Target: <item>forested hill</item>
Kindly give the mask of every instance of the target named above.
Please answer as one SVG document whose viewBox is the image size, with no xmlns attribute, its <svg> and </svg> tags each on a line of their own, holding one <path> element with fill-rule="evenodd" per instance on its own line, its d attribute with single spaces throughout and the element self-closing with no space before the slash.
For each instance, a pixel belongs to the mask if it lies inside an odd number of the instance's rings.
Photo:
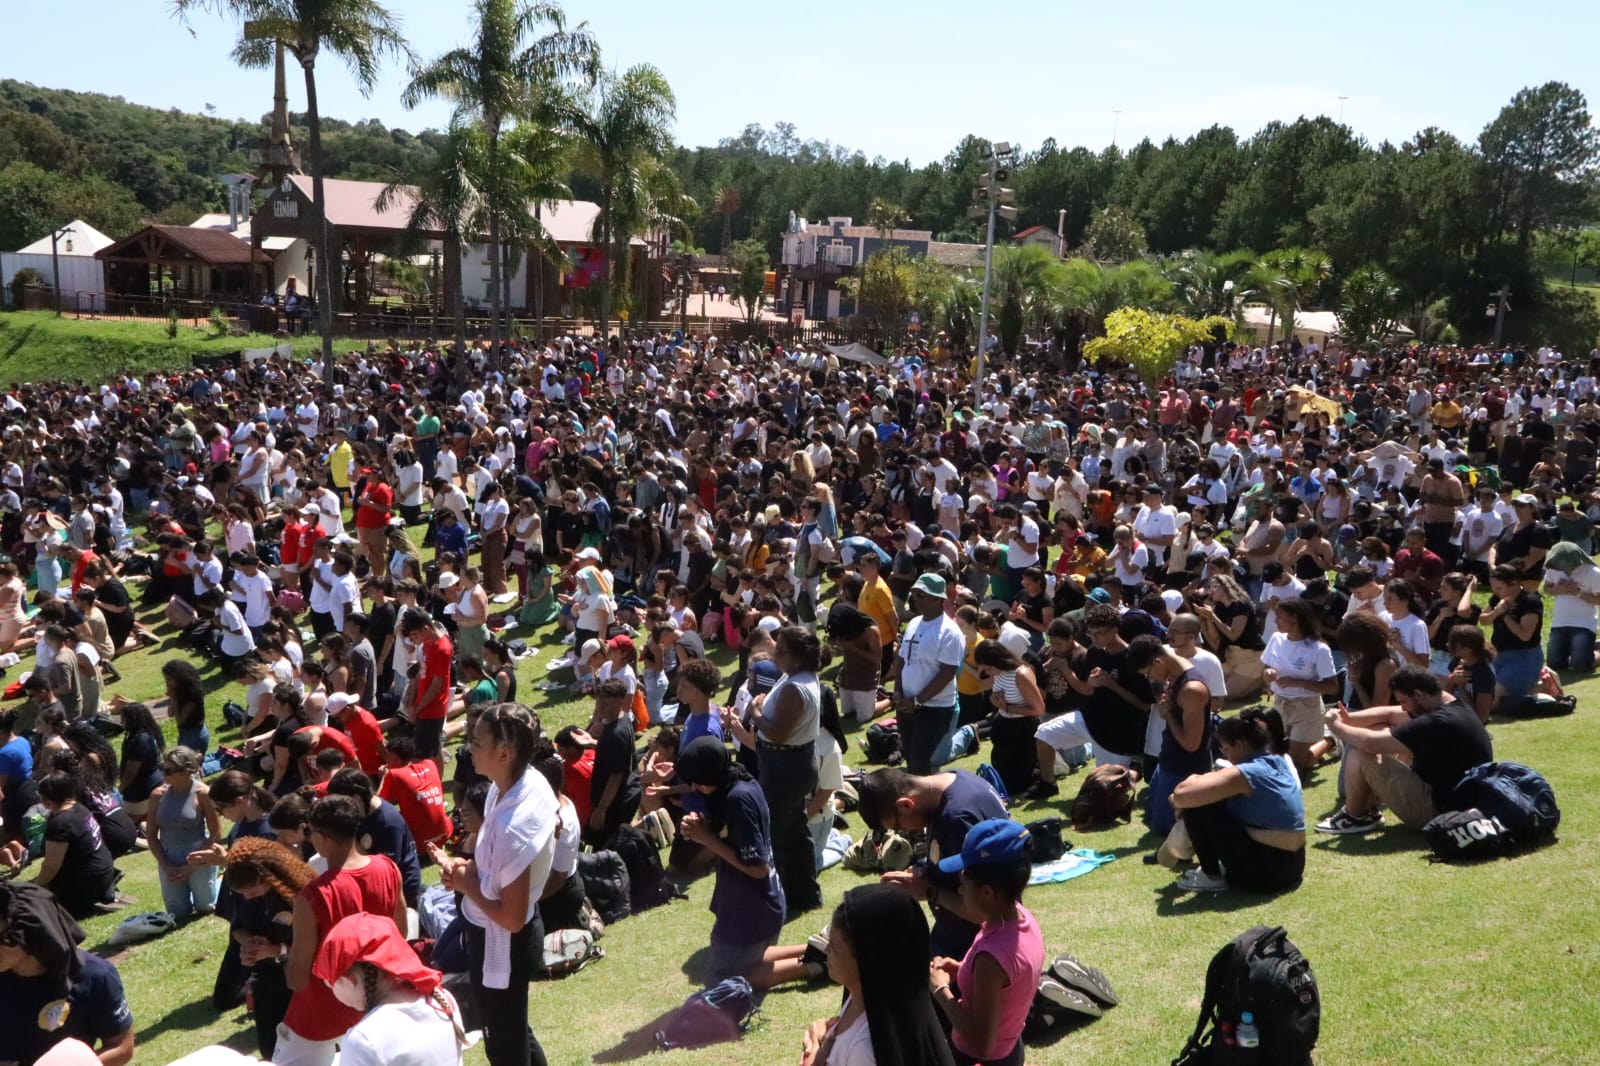
<svg viewBox="0 0 1600 1066">
<path fill-rule="evenodd" d="M 68 218 L 79 217 L 112 236 L 124 236 L 145 220 L 187 224 L 203 212 L 224 209 L 225 201 L 218 174 L 251 171 L 247 154 L 265 132 L 269 116 L 247 121 L 140 106 L 116 97 L 39 87 L 12 80 L 0 80 L 0 249 L 13 249 L 33 240 Z M 328 176 L 383 181 L 430 158 L 437 135 L 428 130 L 417 135 L 373 121 L 353 124 L 325 117 L 321 129 Z M 303 144 L 305 132 L 299 115 L 290 116 Z"/>
</svg>

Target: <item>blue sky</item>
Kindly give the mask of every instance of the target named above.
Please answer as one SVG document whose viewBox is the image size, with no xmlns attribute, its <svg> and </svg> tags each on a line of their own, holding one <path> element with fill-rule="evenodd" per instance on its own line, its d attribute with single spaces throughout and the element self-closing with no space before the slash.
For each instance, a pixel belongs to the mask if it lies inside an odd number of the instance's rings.
<svg viewBox="0 0 1600 1066">
<path fill-rule="evenodd" d="M 1600 3 L 1559 0 L 1522 8 L 1501 3 L 1343 0 L 1334 4 L 1258 9 L 1158 0 L 1124 6 L 1043 0 L 990 4 L 924 0 L 815 0 L 795 6 L 740 0 L 571 2 L 565 4 L 570 19 L 588 19 L 612 67 L 652 61 L 665 72 L 679 99 L 678 140 L 708 145 L 753 123 L 792 122 L 799 134 L 918 164 L 940 157 L 969 132 L 1030 147 L 1053 135 L 1062 144 L 1106 145 L 1189 134 L 1217 122 L 1249 134 L 1268 120 L 1338 114 L 1369 141 L 1399 140 L 1430 124 L 1472 139 L 1519 87 L 1563 79 L 1586 93 L 1600 112 L 1600 76 L 1591 52 L 1600 34 Z M 137 103 L 238 117 L 256 117 L 270 108 L 271 73 L 239 70 L 226 59 L 237 26 L 214 15 L 196 15 L 192 35 L 169 16 L 166 0 L 67 0 L 61 5 L 17 2 L 8 5 L 0 48 L 0 75 L 44 85 L 119 95 Z M 363 98 L 341 66 L 324 59 L 319 86 L 324 113 L 347 119 L 375 118 L 413 130 L 445 124 L 449 110 L 437 103 L 408 113 L 398 102 L 406 71 L 390 64 L 371 98 Z M 470 7 L 466 0 L 389 0 L 424 59 L 466 40 Z M 291 71 L 291 108 L 303 107 L 303 93 Z"/>
</svg>

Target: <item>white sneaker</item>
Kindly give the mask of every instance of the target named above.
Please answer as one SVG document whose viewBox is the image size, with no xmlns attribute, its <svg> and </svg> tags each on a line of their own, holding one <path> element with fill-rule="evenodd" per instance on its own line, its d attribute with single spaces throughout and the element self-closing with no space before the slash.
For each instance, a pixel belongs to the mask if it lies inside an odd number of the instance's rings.
<svg viewBox="0 0 1600 1066">
<path fill-rule="evenodd" d="M 1316 832 L 1335 835 L 1356 835 L 1363 834 L 1379 829 L 1382 825 L 1382 817 L 1380 812 L 1376 811 L 1363 819 L 1350 815 L 1346 809 L 1341 807 L 1335 814 L 1317 823 L 1314 828 Z"/>
<path fill-rule="evenodd" d="M 569 632 L 566 636 L 562 638 L 561 643 L 563 645 L 573 645 L 575 642 L 575 631 L 573 632 Z"/>
<path fill-rule="evenodd" d="M 1176 883 L 1178 888 L 1191 892 L 1219 892 L 1226 891 L 1229 887 L 1224 877 L 1217 875 L 1212 875 L 1197 867 L 1184 874 Z"/>
</svg>

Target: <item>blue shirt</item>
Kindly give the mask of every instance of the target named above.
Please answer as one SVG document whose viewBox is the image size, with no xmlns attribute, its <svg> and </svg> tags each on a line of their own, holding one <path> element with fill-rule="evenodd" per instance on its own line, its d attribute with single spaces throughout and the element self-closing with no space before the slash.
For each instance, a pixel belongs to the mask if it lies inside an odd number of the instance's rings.
<svg viewBox="0 0 1600 1066">
<path fill-rule="evenodd" d="M 765 878 L 752 878 L 719 857 L 710 908 L 716 918 L 710 935 L 713 945 L 748 945 L 769 942 L 780 934 L 786 915 L 786 901 L 772 860 L 770 814 L 764 794 L 756 781 L 740 780 L 729 789 L 722 803 L 724 841 L 743 865 L 767 865 Z"/>
<path fill-rule="evenodd" d="M 368 812 L 359 826 L 359 842 L 366 854 L 382 854 L 394 861 L 401 875 L 404 895 L 408 905 L 414 906 L 421 890 L 421 870 L 413 836 L 398 809 L 386 800 L 380 800 L 376 809 Z"/>
<path fill-rule="evenodd" d="M 1263 752 L 1252 756 L 1237 765 L 1252 789 L 1247 795 L 1231 797 L 1225 801 L 1228 810 L 1244 825 L 1262 829 L 1303 831 L 1305 827 L 1303 795 L 1298 774 L 1285 756 Z"/>
<path fill-rule="evenodd" d="M 111 963 L 80 950 L 77 954 L 82 969 L 63 997 L 58 984 L 45 977 L 19 977 L 12 973 L 0 973 L 0 1032 L 5 1032 L 4 1060 L 31 1066 L 51 1048 L 65 1039 L 76 1038 L 94 1048 L 100 1041 L 115 1041 L 133 1027 L 133 1019 L 118 972 Z"/>
<path fill-rule="evenodd" d="M 447 526 L 441 525 L 435 529 L 435 545 L 436 551 L 449 551 L 454 553 L 460 558 L 465 560 L 467 555 L 467 537 L 466 532 L 459 521 Z"/>
<path fill-rule="evenodd" d="M 8 786 L 26 780 L 31 776 L 33 767 L 33 755 L 30 743 L 22 737 L 15 737 L 0 748 L 0 775 L 5 776 Z"/>
</svg>

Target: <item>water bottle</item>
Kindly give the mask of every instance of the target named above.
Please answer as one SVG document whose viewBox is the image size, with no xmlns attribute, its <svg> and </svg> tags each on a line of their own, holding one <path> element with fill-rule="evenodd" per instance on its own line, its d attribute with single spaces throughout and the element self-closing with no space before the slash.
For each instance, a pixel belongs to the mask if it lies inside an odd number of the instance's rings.
<svg viewBox="0 0 1600 1066">
<path fill-rule="evenodd" d="M 1254 1021 L 1253 1013 L 1246 1011 L 1241 1014 L 1240 1022 L 1235 1031 L 1237 1046 L 1241 1048 L 1258 1048 L 1260 1043 L 1259 1031 Z"/>
</svg>

